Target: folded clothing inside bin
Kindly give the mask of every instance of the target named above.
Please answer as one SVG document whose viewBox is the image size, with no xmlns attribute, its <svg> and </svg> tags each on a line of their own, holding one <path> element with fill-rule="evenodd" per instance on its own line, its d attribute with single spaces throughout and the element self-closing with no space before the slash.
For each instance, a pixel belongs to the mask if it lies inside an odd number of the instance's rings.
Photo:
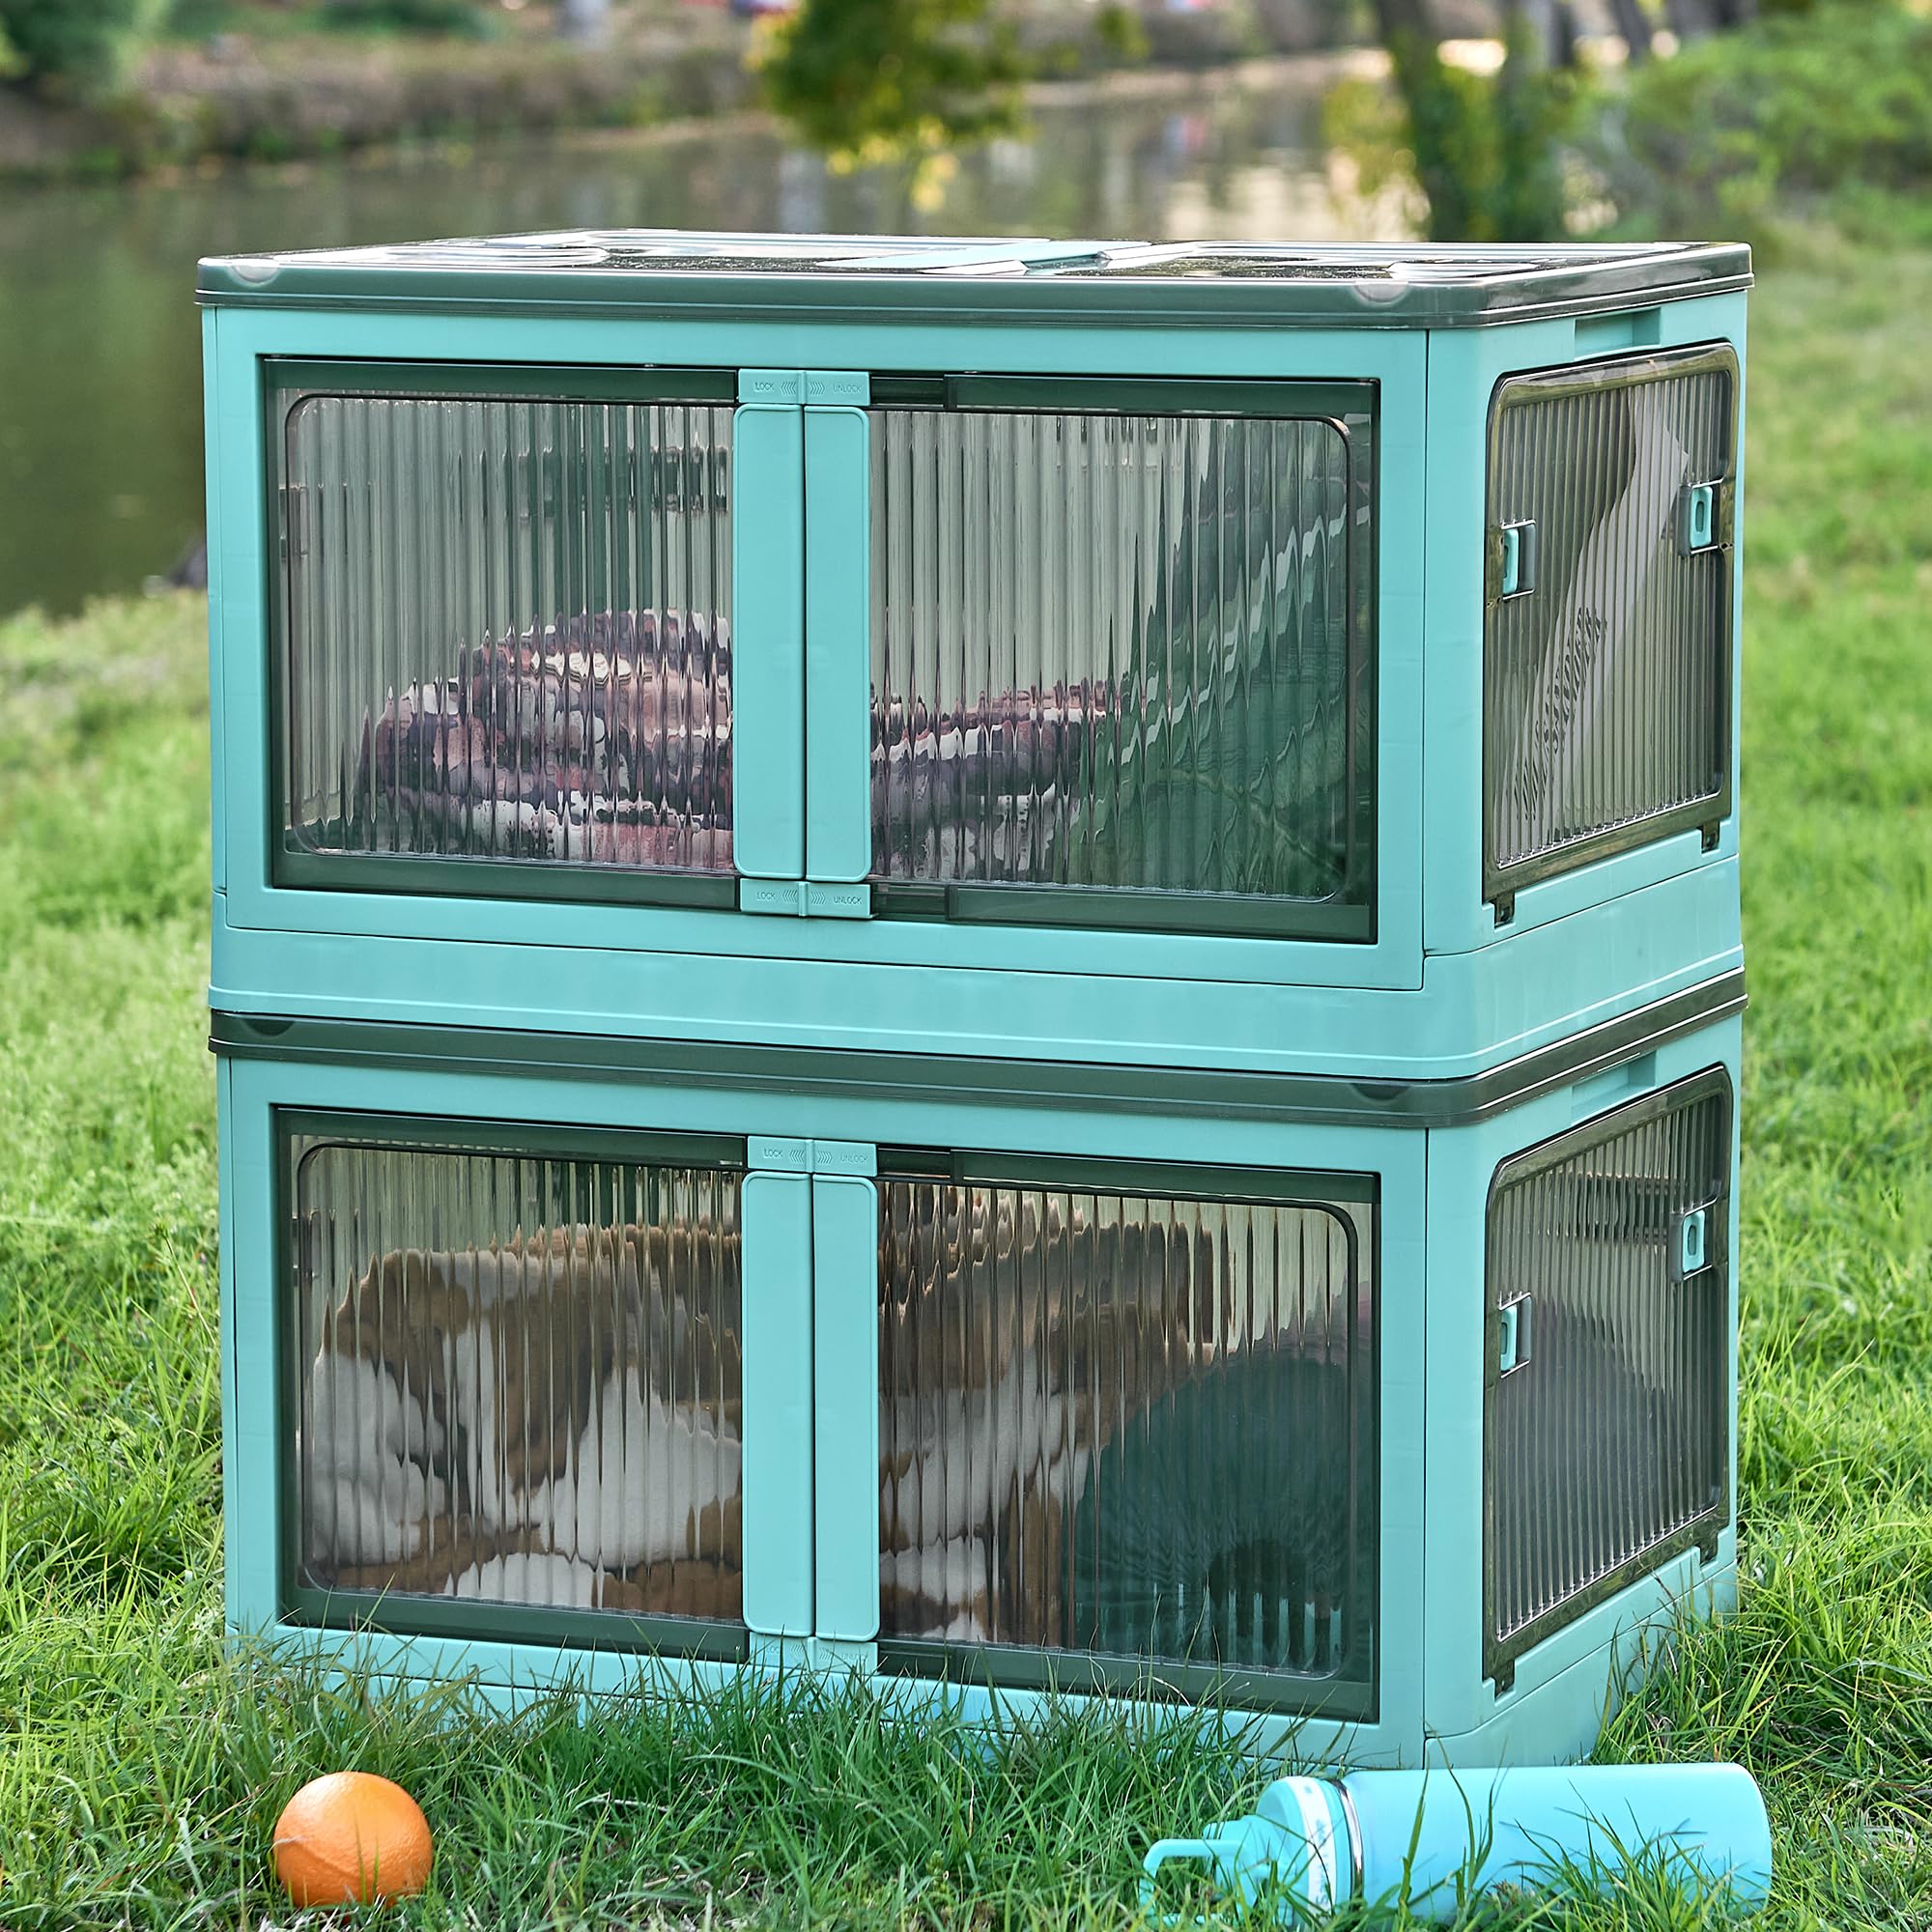
<svg viewBox="0 0 1932 1932">
<path fill-rule="evenodd" d="M 728 871 L 731 867 L 731 707 L 729 629 L 723 619 L 627 612 L 576 620 L 467 648 L 454 677 L 417 682 L 391 692 L 380 716 L 365 722 L 348 843 L 353 850 L 523 858 L 638 868 Z"/>
<path fill-rule="evenodd" d="M 307 1576 L 317 1587 L 704 1617 L 736 1617 L 739 1598 L 740 1391 L 737 1235 L 699 1224 L 561 1230 L 493 1246 L 444 1251 L 395 1248 L 380 1255 L 327 1314 L 307 1375 L 299 1456 Z"/>
<path fill-rule="evenodd" d="M 698 614 L 625 612 L 578 618 L 461 648 L 457 673 L 391 688 L 379 714 L 362 713 L 352 809 L 346 819 L 308 827 L 309 849 L 549 861 L 630 869 L 730 872 L 733 861 L 733 697 L 729 625 Z M 1090 684 L 995 692 L 948 710 L 874 698 L 871 705 L 871 810 L 876 869 L 890 877 L 1052 879 L 1111 705 L 1106 686 Z"/>
</svg>

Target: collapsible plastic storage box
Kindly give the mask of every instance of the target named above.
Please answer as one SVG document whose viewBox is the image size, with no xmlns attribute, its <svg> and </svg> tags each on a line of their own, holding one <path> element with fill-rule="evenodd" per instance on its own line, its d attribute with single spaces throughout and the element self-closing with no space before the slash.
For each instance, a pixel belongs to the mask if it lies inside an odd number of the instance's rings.
<svg viewBox="0 0 1932 1932">
<path fill-rule="evenodd" d="M 205 264 L 218 794 L 215 989 L 224 1006 L 715 1038 L 997 1055 L 1261 1065 L 1318 1051 L 1326 1069 L 1451 1078 L 1735 968 L 1736 536 L 1747 250 L 1678 246 L 1492 251 L 569 234 Z M 530 946 L 569 949 L 532 1000 Z"/>
<path fill-rule="evenodd" d="M 552 236 L 206 264 L 216 811 L 213 1022 L 221 1076 L 229 1610 L 236 1627 L 504 1688 L 813 1666 L 880 1678 L 904 1708 L 1102 1691 L 1221 1701 L 1261 1744 L 1390 1761 L 1549 1756 L 1584 1747 L 1645 1632 L 1734 1586 L 1735 1103 L 1742 980 L 1735 837 L 1736 596 L 1746 251 L 1715 247 L 1412 251 L 634 235 Z"/>
<path fill-rule="evenodd" d="M 230 1615 L 239 1628 L 346 1648 L 378 1668 L 515 1686 L 703 1680 L 750 1662 L 873 1673 L 911 1705 L 1108 1690 L 1223 1701 L 1262 1745 L 1380 1762 L 1556 1757 L 1586 1748 L 1645 1628 L 1728 1600 L 1734 1586 L 1735 1018 L 1662 1034 L 1610 1068 L 1521 1090 L 1459 1086 L 1406 1116 L 1375 1098 L 1201 1073 L 1128 1104 L 1075 1066 L 1034 1091 L 960 1090 L 903 1065 L 807 1065 L 777 1050 L 702 1081 L 633 1042 L 554 1063 L 532 1037 L 220 1018 Z"/>
</svg>

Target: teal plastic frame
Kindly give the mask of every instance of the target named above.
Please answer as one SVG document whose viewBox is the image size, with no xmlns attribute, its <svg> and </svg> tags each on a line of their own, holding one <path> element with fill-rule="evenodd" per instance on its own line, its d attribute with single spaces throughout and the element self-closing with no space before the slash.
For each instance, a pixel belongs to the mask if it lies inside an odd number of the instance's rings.
<svg viewBox="0 0 1932 1932">
<path fill-rule="evenodd" d="M 1197 330 L 760 325 L 753 312 L 736 321 L 627 322 L 211 309 L 204 320 L 212 448 L 211 665 L 216 686 L 216 882 L 235 928 L 750 956 L 787 955 L 857 964 L 934 964 L 1273 983 L 1415 985 L 1420 977 L 1422 585 L 1398 560 L 1421 554 L 1426 339 L 1418 333 L 1322 330 L 1207 337 Z M 270 363 L 522 365 L 542 387 L 570 384 L 572 370 L 648 365 L 655 372 L 736 370 L 740 402 L 735 461 L 737 573 L 735 817 L 753 841 L 738 855 L 741 874 L 775 889 L 742 892 L 740 903 L 768 912 L 864 911 L 837 889 L 858 881 L 850 794 L 805 781 L 860 747 L 850 715 L 817 742 L 829 692 L 865 690 L 865 611 L 852 610 L 852 565 L 866 530 L 851 490 L 870 371 L 968 368 L 1031 377 L 1373 384 L 1378 397 L 1380 491 L 1377 610 L 1378 692 L 1375 940 L 1364 944 L 1198 932 L 1113 931 L 855 918 L 730 917 L 708 909 L 307 889 L 276 882 L 261 814 L 235 806 L 270 795 L 271 696 L 267 664 L 274 601 L 263 425 Z"/>
<path fill-rule="evenodd" d="M 236 928 L 217 914 L 212 959 L 212 1005 L 236 1015 L 509 1030 L 539 1036 L 605 1036 L 722 1047 L 789 1047 L 880 1055 L 1337 1077 L 1381 1084 L 1470 1078 L 1743 973 L 1736 861 L 1666 878 L 1583 915 L 1535 923 L 1502 946 L 1427 957 L 1418 990 L 1274 986 L 1246 981 L 1031 974 L 936 964 L 911 968 L 753 956 L 555 948 L 536 955 L 527 944 Z M 787 928 L 805 936 L 843 923 L 797 919 Z"/>
<path fill-rule="evenodd" d="M 211 528 L 211 649 L 217 999 L 270 1010 L 342 987 L 347 1010 L 399 1012 L 427 982 L 459 981 L 473 1024 L 553 1025 L 529 1001 L 528 947 L 602 963 L 594 1025 L 627 1031 L 707 1025 L 668 989 L 701 958 L 734 1009 L 802 1044 L 835 1032 L 858 1043 L 902 1045 L 924 1037 L 935 1013 L 973 1014 L 961 1050 L 1001 1054 L 1057 1050 L 1239 1065 L 1290 1038 L 1321 1055 L 1357 1030 L 1334 991 L 1418 992 L 1428 1014 L 1403 1024 L 1435 1054 L 1472 1054 L 1619 997 L 1588 964 L 1604 937 L 1576 942 L 1579 973 L 1550 980 L 1551 999 L 1522 1004 L 1540 974 L 1504 963 L 1511 949 L 1584 911 L 1615 914 L 1614 950 L 1642 955 L 1639 979 L 1704 971 L 1713 935 L 1735 921 L 1736 811 L 1709 851 L 1693 827 L 1522 887 L 1502 928 L 1482 896 L 1483 487 L 1489 401 L 1503 376 L 1645 347 L 1727 342 L 1745 363 L 1745 296 L 1727 294 L 1611 313 L 1466 330 L 1238 330 L 861 320 L 774 325 L 757 317 L 617 319 L 219 308 L 205 316 Z M 870 917 L 868 818 L 855 786 L 865 728 L 865 415 L 871 377 L 962 366 L 1019 382 L 1374 384 L 1378 401 L 1376 935 L 1371 943 L 1240 933 L 1110 929 L 1068 923 Z M 264 802 L 271 796 L 270 571 L 263 427 L 269 359 L 523 369 L 553 386 L 587 370 L 735 371 L 740 401 L 736 455 L 739 899 L 742 909 L 276 884 Z M 422 963 L 410 942 L 437 942 L 437 965 Z M 1388 1031 L 1381 1016 L 1363 1029 L 1367 1050 Z M 1471 1012 L 1509 1016 L 1472 1032 Z M 918 979 L 909 998 L 874 996 Z"/>
<path fill-rule="evenodd" d="M 773 1079 L 750 1089 L 643 1076 L 595 1085 L 539 1070 L 511 1075 L 453 1058 L 443 1069 L 224 1055 L 220 1063 L 221 1302 L 228 1622 L 236 1632 L 414 1679 L 466 1675 L 506 1698 L 545 1686 L 717 1685 L 733 1664 L 616 1644 L 506 1642 L 494 1631 L 316 1633 L 285 1615 L 275 1365 L 283 1345 L 276 1289 L 278 1112 L 469 1121 L 499 1141 L 526 1128 L 724 1136 L 745 1141 L 744 1599 L 751 1668 L 878 1672 L 876 1569 L 877 1473 L 872 1179 L 880 1145 L 977 1149 L 1006 1158 L 1121 1160 L 1245 1170 L 1264 1188 L 1285 1170 L 1371 1176 L 1378 1195 L 1381 1295 L 1378 1705 L 1371 1720 L 1231 1706 L 1224 1719 L 1251 1749 L 1313 1761 L 1483 1763 L 1573 1757 L 1588 1748 L 1624 1671 L 1675 1615 L 1720 1607 L 1735 1596 L 1736 1277 L 1730 1282 L 1730 1517 L 1712 1561 L 1687 1549 L 1524 1650 L 1504 1692 L 1484 1675 L 1482 1505 L 1485 1213 L 1491 1180 L 1502 1161 L 1618 1104 L 1717 1066 L 1738 1077 L 1740 1028 L 1734 1015 L 1462 1125 L 1340 1125 L 1161 1112 L 1155 1097 L 1130 1115 L 1068 1102 L 1049 1113 L 926 1093 L 838 1095 Z M 980 1720 L 1035 1709 L 1042 1692 L 1022 1686 L 881 1676 L 888 1697 L 910 1717 L 943 1706 Z M 1736 1185 L 1731 1186 L 1727 1252 L 1736 1255 Z"/>
<path fill-rule="evenodd" d="M 1528 323 L 1501 330 L 1441 332 L 1431 336 L 1427 518 L 1430 535 L 1428 646 L 1430 739 L 1426 754 L 1426 811 L 1433 838 L 1425 878 L 1425 934 L 1429 952 L 1462 952 L 1501 946 L 1535 928 L 1668 878 L 1704 871 L 1738 853 L 1737 795 L 1744 485 L 1744 433 L 1747 408 L 1747 300 L 1742 293 L 1605 315 Z M 1730 787 L 1718 838 L 1709 848 L 1694 825 L 1521 886 L 1502 926 L 1485 897 L 1483 827 L 1485 542 L 1489 417 L 1496 384 L 1506 378 L 1650 349 L 1679 349 L 1728 344 L 1738 360 L 1736 532 L 1732 553 Z"/>
</svg>

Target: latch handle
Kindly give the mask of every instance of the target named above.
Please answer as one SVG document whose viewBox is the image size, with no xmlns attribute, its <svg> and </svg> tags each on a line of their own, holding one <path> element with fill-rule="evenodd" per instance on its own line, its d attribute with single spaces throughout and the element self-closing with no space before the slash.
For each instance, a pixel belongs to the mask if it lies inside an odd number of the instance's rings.
<svg viewBox="0 0 1932 1932">
<path fill-rule="evenodd" d="M 1671 1272 L 1675 1280 L 1684 1281 L 1701 1272 L 1716 1260 L 1716 1228 L 1714 1218 L 1718 1204 L 1711 1202 L 1685 1210 L 1676 1217 L 1670 1250 Z"/>
<path fill-rule="evenodd" d="M 1486 588 L 1491 601 L 1503 601 L 1531 594 L 1537 586 L 1540 543 L 1538 526 L 1532 519 L 1493 527 L 1490 532 L 1487 547 Z"/>
<path fill-rule="evenodd" d="M 1680 552 L 1686 555 L 1729 548 L 1733 540 L 1734 493 L 1728 478 L 1687 484 L 1679 499 L 1677 534 Z"/>
<path fill-rule="evenodd" d="M 1497 1355 L 1498 1377 L 1506 1377 L 1526 1365 L 1531 1358 L 1533 1326 L 1531 1298 L 1525 1295 L 1498 1308 L 1499 1333 Z"/>
</svg>

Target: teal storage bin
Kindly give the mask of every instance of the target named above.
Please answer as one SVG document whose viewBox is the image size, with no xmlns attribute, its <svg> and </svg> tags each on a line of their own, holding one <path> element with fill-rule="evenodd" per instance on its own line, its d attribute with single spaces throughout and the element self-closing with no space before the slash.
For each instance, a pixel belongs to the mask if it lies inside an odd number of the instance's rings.
<svg viewBox="0 0 1932 1932">
<path fill-rule="evenodd" d="M 218 1014 L 228 1616 L 235 1631 L 420 1679 L 468 1672 L 508 1699 L 541 1685 L 716 1684 L 732 1672 L 810 1669 L 865 1675 L 910 1718 L 945 1703 L 982 1719 L 1051 1692 L 1217 1703 L 1254 1749 L 1386 1764 L 1541 1762 L 1580 1753 L 1660 1630 L 1730 1602 L 1735 1586 L 1737 1016 L 1718 1004 L 1603 1055 L 1428 1088 L 1204 1072 L 1149 1080 L 1068 1062 L 1026 1076 L 750 1045 L 694 1062 L 643 1040 Z"/>
<path fill-rule="evenodd" d="M 210 478 L 217 1006 L 625 1035 L 920 1051 L 931 1037 L 967 1056 L 1260 1067 L 1277 1051 L 1367 1069 L 1393 1041 L 1396 1078 L 1453 1078 L 1736 971 L 1736 636 L 1747 249 L 1683 245 L 1486 250 L 637 234 L 551 235 L 204 263 Z"/>
</svg>

